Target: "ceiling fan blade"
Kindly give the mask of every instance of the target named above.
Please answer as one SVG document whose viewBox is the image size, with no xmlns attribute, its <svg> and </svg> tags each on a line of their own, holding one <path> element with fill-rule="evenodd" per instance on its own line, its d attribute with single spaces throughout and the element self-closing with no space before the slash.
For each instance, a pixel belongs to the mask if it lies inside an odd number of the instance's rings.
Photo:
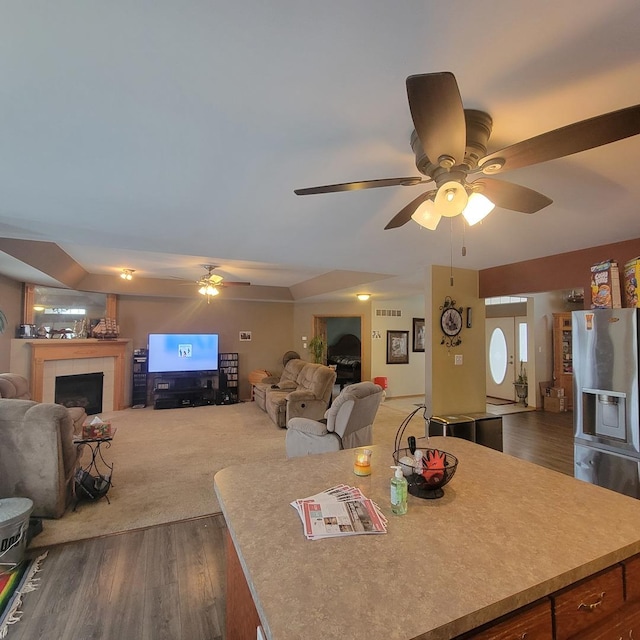
<svg viewBox="0 0 640 640">
<path fill-rule="evenodd" d="M 471 185 L 480 187 L 479 192 L 493 202 L 496 206 L 507 209 L 524 213 L 532 214 L 551 204 L 553 201 L 546 196 L 538 192 L 523 186 L 496 179 L 488 178 L 482 178 L 473 182 Z"/>
<path fill-rule="evenodd" d="M 393 186 L 411 186 L 419 184 L 423 181 L 423 177 L 402 177 L 398 178 L 391 178 L 334 184 L 308 188 L 296 189 L 293 191 L 297 195 L 304 195 L 319 194 L 337 192 L 352 191 L 373 188 Z"/>
<path fill-rule="evenodd" d="M 510 146 L 486 156 L 479 161 L 478 165 L 484 173 L 491 174 L 537 164 L 608 144 L 640 133 L 640 105 L 635 105 L 575 123 L 540 135 Z"/>
<path fill-rule="evenodd" d="M 466 127 L 463 105 L 457 83 L 453 74 L 448 72 L 408 76 L 406 82 L 409 105 L 415 129 L 426 155 L 433 164 L 450 168 L 463 162 L 466 144 Z"/>
<path fill-rule="evenodd" d="M 434 195 L 435 191 L 427 191 L 416 198 L 407 205 L 398 213 L 392 219 L 384 228 L 386 230 L 400 227 L 410 221 L 413 214 L 422 203 Z"/>
<path fill-rule="evenodd" d="M 229 286 L 248 286 L 252 284 L 250 282 L 238 281 L 223 281 L 218 285 L 215 286 L 219 286 L 226 287 Z"/>
</svg>

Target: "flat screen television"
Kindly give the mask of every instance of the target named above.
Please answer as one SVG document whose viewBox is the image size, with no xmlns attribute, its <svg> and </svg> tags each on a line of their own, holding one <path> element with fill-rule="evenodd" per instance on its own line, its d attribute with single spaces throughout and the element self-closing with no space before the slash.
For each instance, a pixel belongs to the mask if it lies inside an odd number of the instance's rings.
<svg viewBox="0 0 640 640">
<path fill-rule="evenodd" d="M 149 334 L 148 341 L 148 372 L 153 373 L 174 373 L 214 371 L 218 369 L 218 334 Z"/>
</svg>

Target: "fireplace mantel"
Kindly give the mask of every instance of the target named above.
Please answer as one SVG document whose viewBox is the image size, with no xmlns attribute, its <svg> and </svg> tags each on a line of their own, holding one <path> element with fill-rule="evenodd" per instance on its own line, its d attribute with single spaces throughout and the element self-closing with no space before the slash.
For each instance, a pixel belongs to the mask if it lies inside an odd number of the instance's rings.
<svg viewBox="0 0 640 640">
<path fill-rule="evenodd" d="M 125 408 L 125 389 L 127 365 L 128 361 L 127 356 L 128 352 L 131 348 L 131 341 L 126 339 L 105 340 L 91 339 L 36 339 L 34 340 L 16 340 L 17 347 L 24 347 L 26 342 L 30 347 L 29 372 L 30 386 L 32 398 L 39 402 L 43 401 L 45 363 L 50 361 L 71 360 L 78 360 L 90 358 L 114 358 L 113 410 L 120 410 Z"/>
</svg>

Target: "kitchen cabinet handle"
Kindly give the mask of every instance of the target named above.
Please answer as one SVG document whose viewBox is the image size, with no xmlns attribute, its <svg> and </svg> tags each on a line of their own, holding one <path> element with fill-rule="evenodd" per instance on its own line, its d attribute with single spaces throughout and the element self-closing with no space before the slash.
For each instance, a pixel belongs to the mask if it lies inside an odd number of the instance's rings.
<svg viewBox="0 0 640 640">
<path fill-rule="evenodd" d="M 580 603 L 578 606 L 578 610 L 591 611 L 595 610 L 599 606 L 602 604 L 606 592 L 602 592 L 599 599 L 595 602 L 590 604 Z"/>
</svg>

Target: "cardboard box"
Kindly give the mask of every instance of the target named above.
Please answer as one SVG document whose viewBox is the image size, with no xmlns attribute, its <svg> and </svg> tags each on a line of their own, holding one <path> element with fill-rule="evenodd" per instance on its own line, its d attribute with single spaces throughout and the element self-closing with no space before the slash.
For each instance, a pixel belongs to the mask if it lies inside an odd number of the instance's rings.
<svg viewBox="0 0 640 640">
<path fill-rule="evenodd" d="M 539 382 L 540 393 L 543 398 L 548 397 L 553 397 L 555 398 L 564 397 L 565 393 L 563 388 L 553 386 L 553 381 Z"/>
<path fill-rule="evenodd" d="M 544 404 L 543 407 L 545 411 L 556 412 L 562 412 L 566 411 L 566 397 L 553 397 L 545 396 L 543 400 Z"/>
</svg>

